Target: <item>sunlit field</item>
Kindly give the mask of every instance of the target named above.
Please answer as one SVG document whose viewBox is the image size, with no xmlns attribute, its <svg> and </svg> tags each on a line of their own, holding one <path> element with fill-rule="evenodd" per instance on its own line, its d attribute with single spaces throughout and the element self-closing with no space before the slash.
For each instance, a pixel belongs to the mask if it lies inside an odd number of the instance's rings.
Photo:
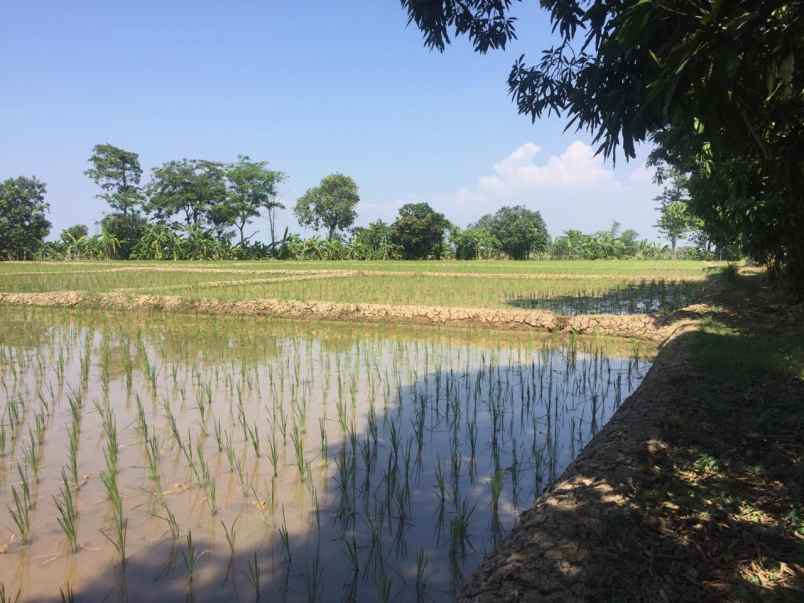
<svg viewBox="0 0 804 603">
<path fill-rule="evenodd" d="M 90 294 L 109 293 L 164 295 L 231 301 L 270 299 L 308 301 L 491 308 L 546 309 L 561 314 L 604 313 L 627 314 L 671 311 L 699 300 L 705 281 L 721 266 L 715 263 L 680 261 L 651 262 L 629 261 L 574 262 L 248 262 L 100 263 L 0 264 L 0 292 L 31 293 L 74 291 Z"/>
</svg>

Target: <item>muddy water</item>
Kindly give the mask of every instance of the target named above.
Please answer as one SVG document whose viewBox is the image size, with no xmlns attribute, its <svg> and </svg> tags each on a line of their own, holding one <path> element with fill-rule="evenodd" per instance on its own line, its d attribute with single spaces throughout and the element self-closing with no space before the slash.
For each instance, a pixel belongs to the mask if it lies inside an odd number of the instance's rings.
<svg viewBox="0 0 804 603">
<path fill-rule="evenodd" d="M 621 340 L 538 337 L 488 331 L 435 330 L 238 318 L 121 314 L 0 308 L 0 396 L 5 441 L 0 459 L 0 579 L 8 595 L 21 591 L 25 601 L 60 601 L 60 589 L 74 591 L 77 601 L 266 600 L 309 601 L 449 601 L 465 576 L 514 524 L 518 516 L 581 449 L 643 378 L 651 362 L 647 345 Z M 56 500 L 63 501 L 63 470 L 77 510 L 77 553 L 72 552 L 59 522 Z M 30 492 L 28 544 L 24 542 L 10 512 L 26 481 Z M 121 495 L 125 561 L 114 529 L 116 513 L 102 479 L 114 475 Z M 78 444 L 75 463 L 70 460 L 70 432 Z M 110 467 L 108 458 L 116 449 L 118 461 Z"/>
</svg>

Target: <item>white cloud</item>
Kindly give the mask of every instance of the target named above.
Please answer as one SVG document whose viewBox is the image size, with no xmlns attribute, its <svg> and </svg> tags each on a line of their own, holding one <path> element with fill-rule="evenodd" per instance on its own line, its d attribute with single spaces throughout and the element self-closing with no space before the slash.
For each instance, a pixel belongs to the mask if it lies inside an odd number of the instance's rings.
<svg viewBox="0 0 804 603">
<path fill-rule="evenodd" d="M 455 220 L 465 223 L 506 204 L 521 204 L 540 210 L 553 234 L 557 234 L 571 227 L 591 231 L 605 228 L 614 220 L 636 229 L 644 236 L 653 237 L 654 210 L 651 200 L 656 194 L 656 187 L 651 181 L 653 171 L 641 165 L 614 168 L 606 164 L 602 157 L 595 155 L 593 148 L 581 141 L 573 141 L 562 153 L 543 157 L 541 147 L 533 142 L 523 144 L 506 157 L 494 163 L 490 174 L 480 176 L 473 185 L 460 188 L 453 193 L 435 196 L 437 207 Z"/>
</svg>

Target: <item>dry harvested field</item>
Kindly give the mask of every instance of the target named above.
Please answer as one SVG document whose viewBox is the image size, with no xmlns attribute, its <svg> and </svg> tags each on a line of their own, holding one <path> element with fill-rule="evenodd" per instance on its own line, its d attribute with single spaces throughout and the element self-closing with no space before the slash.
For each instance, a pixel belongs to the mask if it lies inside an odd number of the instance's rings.
<svg viewBox="0 0 804 603">
<path fill-rule="evenodd" d="M 445 601 L 610 599 L 616 592 L 626 600 L 697 600 L 796 593 L 802 567 L 794 549 L 804 536 L 801 503 L 801 410 L 788 397 L 800 395 L 801 340 L 774 338 L 778 325 L 798 325 L 796 315 L 766 309 L 752 336 L 741 304 L 762 276 L 724 278 L 715 263 L 627 262 L 34 263 L 0 264 L 0 412 L 0 581 L 2 597 L 48 602 L 72 591 L 78 601 L 132 600 Z M 710 365 L 724 351 L 739 355 L 742 373 L 771 381 L 784 373 L 783 395 L 745 447 L 753 455 L 750 466 L 736 446 L 739 422 L 756 407 L 734 408 L 735 392 Z M 672 588 L 676 572 L 686 572 L 697 588 Z M 714 440 L 709 427 L 719 413 L 730 418 Z M 633 581 L 606 569 L 618 555 Z M 713 539 L 702 558 L 697 528 Z"/>
</svg>

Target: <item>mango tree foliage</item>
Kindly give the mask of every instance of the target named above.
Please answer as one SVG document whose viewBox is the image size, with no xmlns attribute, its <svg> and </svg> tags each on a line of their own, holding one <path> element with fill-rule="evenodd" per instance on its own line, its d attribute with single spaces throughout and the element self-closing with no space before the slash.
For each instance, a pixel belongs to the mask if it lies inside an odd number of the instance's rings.
<svg viewBox="0 0 804 603">
<path fill-rule="evenodd" d="M 331 240 L 336 236 L 337 231 L 349 228 L 354 222 L 357 216 L 355 208 L 360 200 L 357 185 L 353 179 L 345 175 L 336 173 L 323 178 L 319 186 L 307 190 L 303 196 L 298 199 L 294 211 L 301 226 L 308 226 L 318 230 L 325 229 L 327 233 L 327 238 Z"/>
<path fill-rule="evenodd" d="M 432 209 L 429 204 L 423 202 L 406 204 L 399 209 L 398 215 L 392 226 L 392 242 L 401 249 L 403 259 L 424 259 L 429 258 L 440 259 L 444 253 L 444 240 L 446 231 L 450 225 L 447 219 L 441 214 Z"/>
<path fill-rule="evenodd" d="M 494 214 L 490 214 L 482 217 L 475 226 L 488 232 L 496 240 L 500 250 L 510 258 L 518 260 L 527 259 L 531 253 L 542 253 L 547 250 L 549 243 L 549 235 L 544 221 L 538 211 L 530 210 L 523 206 L 518 205 L 510 207 L 502 207 Z"/>
<path fill-rule="evenodd" d="M 49 204 L 45 201 L 46 185 L 34 177 L 17 177 L 0 181 L 0 259 L 13 260 L 31 259 L 42 248 L 44 241 L 50 230 L 51 224 L 47 218 Z"/>
<path fill-rule="evenodd" d="M 620 146 L 627 158 L 635 158 L 635 144 L 653 139 L 660 143 L 660 159 L 694 175 L 693 189 L 715 193 L 693 197 L 691 207 L 714 237 L 730 231 L 745 242 L 752 255 L 784 267 L 800 293 L 804 295 L 804 133 L 804 24 L 802 2 L 787 0 L 685 0 L 672 2 L 655 0 L 541 0 L 540 5 L 549 12 L 554 34 L 532 65 L 521 55 L 509 73 L 508 88 L 519 111 L 534 118 L 553 114 L 565 117 L 567 127 L 591 132 L 599 152 L 612 159 Z M 411 21 L 423 32 L 426 46 L 443 50 L 453 35 L 467 35 L 478 52 L 504 48 L 516 35 L 516 21 L 511 15 L 515 0 L 401 0 Z"/>
</svg>

